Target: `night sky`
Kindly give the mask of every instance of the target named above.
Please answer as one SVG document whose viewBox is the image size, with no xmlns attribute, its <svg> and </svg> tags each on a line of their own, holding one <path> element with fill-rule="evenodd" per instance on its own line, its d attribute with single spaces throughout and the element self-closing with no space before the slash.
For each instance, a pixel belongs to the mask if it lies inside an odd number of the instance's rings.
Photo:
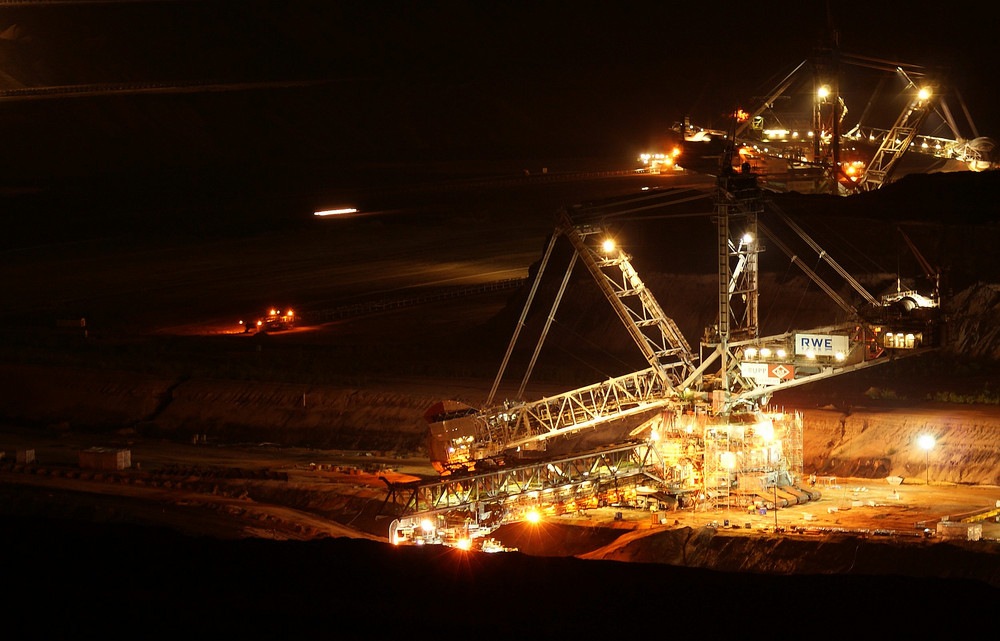
<svg viewBox="0 0 1000 641">
<path fill-rule="evenodd" d="M 0 7 L 0 89 L 96 83 L 279 83 L 287 81 L 321 81 L 305 87 L 266 86 L 254 89 L 161 95 L 104 96 L 4 102 L 0 130 L 7 152 L 2 169 L 8 184 L 90 172 L 155 171 L 206 165 L 241 167 L 303 163 L 408 162 L 457 159 L 615 157 L 627 162 L 688 113 L 697 124 L 724 127 L 722 115 L 734 106 L 748 106 L 805 57 L 824 33 L 827 11 L 823 2 L 715 3 L 636 2 L 624 3 L 537 2 L 525 3 L 420 2 L 416 3 L 231 0 L 208 1 L 33 3 Z M 992 74 L 999 9 L 980 9 L 980 3 L 879 2 L 876 7 L 838 2 L 831 13 L 844 51 L 950 69 L 948 77 L 964 96 L 982 135 L 1000 136 Z M 846 95 L 853 114 L 860 114 L 868 95 Z"/>
</svg>

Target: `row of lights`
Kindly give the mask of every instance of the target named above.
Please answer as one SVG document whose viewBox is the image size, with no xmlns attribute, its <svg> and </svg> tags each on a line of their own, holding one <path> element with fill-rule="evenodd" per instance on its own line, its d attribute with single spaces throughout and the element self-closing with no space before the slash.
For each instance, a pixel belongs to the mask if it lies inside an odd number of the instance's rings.
<svg viewBox="0 0 1000 641">
<path fill-rule="evenodd" d="M 817 94 L 820 99 L 824 99 L 830 96 L 831 92 L 831 88 L 827 85 L 823 85 L 817 90 Z M 930 88 L 924 87 L 918 90 L 918 97 L 920 101 L 927 100 L 931 95 Z"/>
<path fill-rule="evenodd" d="M 787 355 L 786 349 L 781 348 L 773 349 L 766 347 L 757 348 L 753 347 L 749 347 L 744 350 L 745 358 L 752 359 L 759 357 L 763 359 L 774 357 L 778 359 L 784 359 Z M 846 357 L 843 351 L 839 351 L 834 354 L 834 359 L 838 361 L 844 361 Z M 812 350 L 807 350 L 804 355 L 806 358 L 811 360 L 816 358 L 816 353 Z"/>
</svg>

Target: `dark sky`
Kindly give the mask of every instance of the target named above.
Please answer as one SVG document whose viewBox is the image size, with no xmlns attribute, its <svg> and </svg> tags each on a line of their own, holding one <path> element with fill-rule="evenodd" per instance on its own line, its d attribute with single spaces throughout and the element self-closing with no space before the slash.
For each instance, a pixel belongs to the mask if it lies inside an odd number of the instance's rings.
<svg viewBox="0 0 1000 641">
<path fill-rule="evenodd" d="M 46 149 L 57 149 L 62 170 L 93 154 L 111 170 L 125 162 L 176 165 L 190 158 L 266 160 L 280 158 L 378 158 L 630 156 L 653 142 L 687 112 L 700 124 L 720 126 L 721 115 L 735 105 L 748 106 L 809 53 L 826 30 L 826 3 L 537 2 L 533 3 L 423 2 L 371 2 L 208 0 L 198 2 L 63 3 L 0 7 L 0 30 L 14 27 L 0 43 L 0 88 L 118 82 L 326 80 L 327 84 L 308 90 L 243 91 L 209 96 L 74 99 L 1 105 L 0 131 L 16 153 L 39 153 L 27 132 L 42 133 Z M 878 2 L 862 5 L 837 2 L 832 14 L 843 50 L 912 63 L 948 67 L 948 79 L 963 93 L 982 135 L 1000 135 L 992 84 L 998 9 L 983 10 L 975 3 Z M 853 114 L 862 112 L 867 95 L 846 96 Z"/>
</svg>

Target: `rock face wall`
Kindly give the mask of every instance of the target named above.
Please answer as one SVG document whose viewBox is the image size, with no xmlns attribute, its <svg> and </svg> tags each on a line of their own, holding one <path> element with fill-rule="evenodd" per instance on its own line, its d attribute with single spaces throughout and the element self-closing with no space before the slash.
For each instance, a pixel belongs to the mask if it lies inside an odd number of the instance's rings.
<svg viewBox="0 0 1000 641">
<path fill-rule="evenodd" d="M 806 470 L 820 474 L 869 478 L 883 478 L 887 476 L 916 477 L 939 481 L 974 484 L 1000 484 L 1000 410 L 995 406 L 968 407 L 939 404 L 926 404 L 915 408 L 879 410 L 853 410 L 849 413 L 833 410 L 808 410 L 804 412 L 804 461 Z M 931 434 L 937 442 L 929 454 L 917 446 L 917 438 L 924 434 Z"/>
<path fill-rule="evenodd" d="M 854 573 L 864 575 L 942 576 L 976 581 L 1000 587 L 1000 568 L 994 559 L 997 546 L 972 546 L 961 542 L 931 545 L 899 545 L 890 541 L 862 540 L 852 537 L 836 535 L 814 540 L 798 540 L 791 537 L 776 537 L 768 538 L 720 535 L 711 528 L 681 528 L 666 530 L 637 531 L 625 535 L 605 547 L 581 556 L 581 558 L 651 563 L 663 563 L 681 566 L 710 568 L 717 571 L 798 574 Z"/>
<path fill-rule="evenodd" d="M 7 421 L 57 429 L 108 432 L 132 428 L 141 434 L 185 439 L 198 433 L 229 441 L 262 441 L 342 449 L 417 449 L 424 444 L 426 425 L 421 415 L 437 399 L 429 396 L 324 385 L 301 385 L 203 379 L 171 380 L 125 372 L 68 368 L 5 365 L 0 368 L 0 379 L 6 391 L 0 404 L 0 417 Z"/>
<path fill-rule="evenodd" d="M 108 371 L 96 371 L 82 368 L 3 364 L 0 368 L 0 386 L 4 391 L 0 399 L 0 417 L 9 421 L 68 429 L 79 427 L 94 429 L 105 427 L 121 428 L 155 414 L 161 402 L 168 397 L 174 381 L 130 372 Z"/>
<path fill-rule="evenodd" d="M 421 415 L 437 399 L 383 391 L 319 386 L 207 380 L 190 380 L 174 389 L 172 401 L 153 419 L 158 429 L 171 430 L 196 429 L 231 440 L 246 439 L 344 449 L 413 449 L 423 445 L 426 427 Z"/>
<path fill-rule="evenodd" d="M 314 385 L 301 385 L 203 379 L 177 381 L 122 372 L 7 365 L 0 368 L 0 379 L 7 391 L 0 406 L 0 416 L 9 421 L 72 430 L 113 431 L 131 427 L 142 434 L 185 439 L 196 433 L 230 441 L 260 441 L 341 449 L 412 450 L 423 447 L 426 427 L 421 415 L 437 399 L 429 390 L 393 391 Z M 893 476 L 924 478 L 929 473 L 930 480 L 972 484 L 1000 484 L 1000 407 L 993 405 L 972 406 L 925 403 L 906 408 L 805 409 L 804 414 L 804 462 L 806 471 L 827 475 L 878 478 Z M 924 433 L 934 436 L 937 444 L 929 457 L 915 442 Z"/>
<path fill-rule="evenodd" d="M 1000 360 L 1000 284 L 992 283 L 978 283 L 962 291 L 947 303 L 946 310 L 948 317 L 948 349 L 954 353 L 970 357 Z"/>
</svg>

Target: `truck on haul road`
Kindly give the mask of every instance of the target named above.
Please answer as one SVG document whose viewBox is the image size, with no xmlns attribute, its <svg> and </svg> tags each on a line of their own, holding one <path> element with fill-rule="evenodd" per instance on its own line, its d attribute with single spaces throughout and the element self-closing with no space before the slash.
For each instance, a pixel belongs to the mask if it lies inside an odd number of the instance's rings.
<svg viewBox="0 0 1000 641">
<path fill-rule="evenodd" d="M 246 322 L 240 319 L 239 324 L 242 329 L 243 333 L 250 333 L 273 332 L 291 329 L 294 327 L 296 319 L 295 313 L 291 308 L 284 311 L 276 308 L 271 308 L 266 315 L 251 322 Z"/>
</svg>

